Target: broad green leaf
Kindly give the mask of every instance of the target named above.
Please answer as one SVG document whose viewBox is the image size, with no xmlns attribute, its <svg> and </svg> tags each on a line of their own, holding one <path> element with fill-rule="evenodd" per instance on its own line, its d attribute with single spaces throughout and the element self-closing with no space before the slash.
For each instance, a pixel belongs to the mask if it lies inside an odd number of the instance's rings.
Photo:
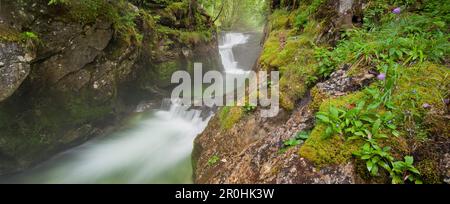
<svg viewBox="0 0 450 204">
<path fill-rule="evenodd" d="M 399 137 L 400 136 L 400 132 L 395 130 L 393 132 L 392 130 L 392 134 L 396 137 Z"/>
<path fill-rule="evenodd" d="M 323 115 L 317 115 L 316 117 L 321 121 L 325 123 L 330 123 L 330 120 L 327 116 Z"/>
<path fill-rule="evenodd" d="M 386 126 L 391 129 L 395 130 L 396 129 L 396 125 L 392 124 L 387 124 Z"/>
<path fill-rule="evenodd" d="M 372 132 L 373 134 L 377 134 L 379 131 L 381 124 L 382 121 L 379 119 L 378 120 L 377 119 L 373 125 L 372 130 Z"/>
<path fill-rule="evenodd" d="M 333 107 L 332 108 L 331 106 L 330 111 L 332 118 L 337 119 L 339 118 L 339 112 L 337 108 Z"/>
<path fill-rule="evenodd" d="M 364 155 L 360 158 L 363 160 L 366 160 L 371 158 L 371 155 Z"/>
<path fill-rule="evenodd" d="M 379 168 L 378 167 L 376 164 L 374 164 L 372 170 L 372 175 L 377 175 L 378 173 Z"/>
<path fill-rule="evenodd" d="M 363 132 L 359 131 L 354 133 L 355 135 L 364 137 L 365 135 Z"/>
<path fill-rule="evenodd" d="M 414 160 L 412 156 L 406 156 L 404 157 L 406 164 L 412 165 Z"/>
<path fill-rule="evenodd" d="M 369 161 L 366 162 L 366 165 L 369 172 L 372 172 L 372 170 L 374 166 L 373 162 L 369 160 Z"/>
<path fill-rule="evenodd" d="M 378 108 L 381 104 L 381 102 L 377 102 L 379 103 L 374 103 L 369 105 L 367 108 L 367 110 L 373 110 Z"/>
</svg>

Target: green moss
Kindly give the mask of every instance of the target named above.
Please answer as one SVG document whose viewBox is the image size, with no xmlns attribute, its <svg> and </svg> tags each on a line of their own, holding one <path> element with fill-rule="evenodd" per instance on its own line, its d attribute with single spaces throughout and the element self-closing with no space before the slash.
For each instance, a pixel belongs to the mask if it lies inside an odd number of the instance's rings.
<svg viewBox="0 0 450 204">
<path fill-rule="evenodd" d="M 241 107 L 233 106 L 228 106 L 222 108 L 219 113 L 219 117 L 220 125 L 221 129 L 226 131 L 227 130 L 231 129 L 234 125 L 235 124 L 243 117 L 244 113 Z"/>
<path fill-rule="evenodd" d="M 313 129 L 309 139 L 305 143 L 300 149 L 300 156 L 301 156 L 313 162 L 317 165 L 320 166 L 328 164 L 341 164 L 346 162 L 352 157 L 352 153 L 359 149 L 360 145 L 359 141 L 347 141 L 343 138 L 337 135 L 332 137 L 328 139 L 324 139 L 325 131 L 326 127 L 322 124 L 318 124 Z M 330 106 L 341 107 L 339 108 L 345 107 L 356 102 L 364 97 L 366 95 L 362 92 L 356 92 L 351 94 L 344 96 L 336 98 L 330 98 L 323 101 L 320 106 L 320 111 L 328 111 Z"/>
<path fill-rule="evenodd" d="M 427 159 L 427 160 L 420 161 L 417 166 L 417 168 L 421 173 L 422 178 L 425 184 L 441 184 L 442 182 L 440 176 L 438 163 L 436 161 Z"/>
<path fill-rule="evenodd" d="M 203 42 L 209 42 L 212 38 L 212 34 L 211 30 L 200 30 L 192 31 L 180 29 L 176 29 L 165 26 L 159 26 L 157 29 L 158 32 L 167 38 L 166 41 L 171 42 L 176 42 L 186 46 L 194 47 L 196 45 Z M 170 42 L 168 45 L 166 42 L 166 46 L 170 46 Z"/>
<path fill-rule="evenodd" d="M 311 69 L 312 65 L 308 66 L 303 66 L 299 64 L 290 64 L 286 69 L 286 71 L 282 72 L 282 76 L 280 80 L 280 104 L 284 109 L 289 110 L 294 110 L 295 102 L 306 94 L 308 87 L 308 76 L 314 76 L 316 70 Z"/>
<path fill-rule="evenodd" d="M 332 164 L 342 164 L 348 161 L 352 157 L 352 153 L 358 150 L 360 145 L 359 143 L 355 141 L 351 142 L 347 141 L 343 138 L 338 136 L 334 136 L 328 139 L 323 139 L 323 135 L 325 131 L 326 127 L 322 125 L 317 125 L 313 130 L 303 146 L 301 147 L 299 152 L 300 156 L 305 158 L 311 161 L 316 165 L 320 167 L 325 165 Z"/>
<path fill-rule="evenodd" d="M 449 80 L 450 74 L 450 70 L 446 67 L 430 63 L 421 63 L 412 67 L 399 67 L 400 76 L 398 80 L 398 84 L 393 95 L 393 102 L 398 108 L 396 114 L 403 117 L 405 120 L 402 126 L 404 136 L 405 135 L 409 135 L 408 130 L 415 135 L 417 139 L 424 140 L 427 136 L 429 131 L 442 134 L 448 134 L 450 130 L 448 125 L 445 121 L 444 117 L 447 107 L 443 100 L 449 97 L 450 84 Z M 432 108 L 424 108 L 423 104 L 429 104 Z"/>
<path fill-rule="evenodd" d="M 65 105 L 69 114 L 70 122 L 71 120 L 73 124 L 82 124 L 88 122 L 94 121 L 100 119 L 105 116 L 111 113 L 112 111 L 112 107 L 108 105 L 95 105 L 88 103 L 89 100 L 81 98 L 73 98 Z"/>
<path fill-rule="evenodd" d="M 314 21 L 310 21 L 302 33 L 298 35 L 295 29 L 290 30 L 286 30 L 285 27 L 275 27 L 280 29 L 271 32 L 266 42 L 260 58 L 260 63 L 265 70 L 279 70 L 281 75 L 280 84 L 280 103 L 282 107 L 287 110 L 293 110 L 295 105 L 296 101 L 303 97 L 309 87 L 314 84 L 317 79 L 317 62 L 314 56 L 314 39 L 321 29 L 321 24 Z M 274 13 L 275 17 L 282 14 Z"/>
<path fill-rule="evenodd" d="M 159 86 L 160 87 L 166 87 L 170 85 L 171 83 L 171 77 L 173 73 L 181 69 L 181 65 L 179 61 L 175 60 L 170 60 L 172 61 L 169 61 L 154 65 L 152 69 L 154 71 L 152 72 L 147 73 L 150 74 L 149 78 L 151 78 L 153 82 Z"/>
<path fill-rule="evenodd" d="M 182 32 L 181 31 L 179 40 L 180 39 L 182 43 L 193 45 L 196 45 L 203 42 L 207 42 L 211 40 L 212 34 L 208 31 L 196 31 L 194 32 Z"/>
<path fill-rule="evenodd" d="M 324 101 L 320 106 L 320 111 L 327 112 L 331 106 L 337 107 L 340 108 L 344 108 L 359 101 L 365 97 L 366 95 L 363 91 L 359 91 L 347 95 L 335 98 L 330 98 Z"/>
<path fill-rule="evenodd" d="M 320 91 L 317 87 L 313 87 L 310 92 L 311 96 L 311 102 L 309 105 L 310 110 L 314 111 L 312 112 L 317 112 L 319 109 L 321 105 L 326 99 L 330 98 L 327 94 Z"/>
<path fill-rule="evenodd" d="M 286 29 L 286 28 L 290 27 L 289 16 L 289 12 L 285 10 L 275 10 L 271 15 L 269 18 L 270 26 L 271 24 L 271 29 L 274 30 Z"/>
<path fill-rule="evenodd" d="M 102 0 L 81 0 L 77 1 L 65 1 L 67 2 L 60 4 L 68 8 L 68 13 L 69 17 L 76 21 L 84 24 L 94 22 L 99 17 L 104 16 L 109 12 L 110 12 L 112 8 L 106 1 Z"/>
<path fill-rule="evenodd" d="M 433 106 L 434 109 L 441 111 L 446 110 L 446 105 L 442 100 L 449 96 L 449 92 L 450 80 L 449 82 L 450 74 L 450 70 L 446 67 L 430 63 L 422 63 L 412 67 L 400 67 L 399 73 L 401 74 L 398 80 L 398 85 L 394 95 L 394 103 L 404 109 L 411 108 L 419 109 L 423 111 L 427 109 L 422 108 L 423 104 L 427 103 Z"/>
<path fill-rule="evenodd" d="M 0 24 L 0 41 L 13 42 L 19 42 L 21 41 L 21 37 L 20 33 L 14 30 L 8 28 Z"/>
</svg>

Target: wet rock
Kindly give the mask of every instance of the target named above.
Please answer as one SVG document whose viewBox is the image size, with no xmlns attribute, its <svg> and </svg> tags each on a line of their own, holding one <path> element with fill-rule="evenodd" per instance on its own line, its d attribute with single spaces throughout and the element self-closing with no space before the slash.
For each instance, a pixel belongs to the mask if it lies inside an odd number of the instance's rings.
<svg viewBox="0 0 450 204">
<path fill-rule="evenodd" d="M 70 41 L 71 47 L 68 49 L 59 48 L 59 54 L 52 56 L 47 60 L 44 61 L 39 67 L 41 72 L 48 78 L 51 83 L 56 83 L 64 77 L 70 74 L 78 71 L 85 67 L 88 64 L 93 62 L 103 51 L 111 40 L 113 33 L 112 28 L 103 29 L 105 22 L 103 22 L 88 28 L 87 28 L 83 35 L 76 36 Z M 68 27 L 66 27 L 61 30 L 65 30 L 65 33 L 57 34 L 64 36 L 69 35 L 76 32 Z M 111 26 L 110 22 L 105 24 Z"/>
<path fill-rule="evenodd" d="M 30 71 L 30 65 L 23 56 L 25 52 L 24 48 L 20 44 L 11 42 L 4 42 L 0 44 L 0 102 L 6 99 L 12 95 L 19 87 L 28 75 Z"/>
</svg>

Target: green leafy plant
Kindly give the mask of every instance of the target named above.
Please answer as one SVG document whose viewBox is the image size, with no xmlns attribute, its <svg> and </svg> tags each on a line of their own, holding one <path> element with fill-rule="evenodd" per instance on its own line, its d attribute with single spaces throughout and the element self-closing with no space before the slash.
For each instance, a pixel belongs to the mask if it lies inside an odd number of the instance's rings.
<svg viewBox="0 0 450 204">
<path fill-rule="evenodd" d="M 397 126 L 393 123 L 394 115 L 389 111 L 379 114 L 371 110 L 365 109 L 365 101 L 361 101 L 353 109 L 346 110 L 330 106 L 328 112 L 319 112 L 316 116 L 319 121 L 327 126 L 324 137 L 325 139 L 337 134 L 341 135 L 350 140 L 363 139 L 365 140 L 381 138 L 387 138 L 388 136 L 379 129 L 389 130 L 394 136 L 398 136 L 399 132 L 396 130 Z"/>
<path fill-rule="evenodd" d="M 420 173 L 412 165 L 412 157 L 405 157 L 405 162 L 400 161 L 395 161 L 394 157 L 389 154 L 391 147 L 381 147 L 378 143 L 379 140 L 385 140 L 389 138 L 387 132 L 397 137 L 400 135 L 395 124 L 395 115 L 389 111 L 378 113 L 377 109 L 379 105 L 378 99 L 382 98 L 380 93 L 373 89 L 369 89 L 368 91 L 375 100 L 371 99 L 378 105 L 373 105 L 365 106 L 366 101 L 362 100 L 353 108 L 347 109 L 343 109 L 330 106 L 328 111 L 324 112 L 319 112 L 316 116 L 319 122 L 327 126 L 324 137 L 326 139 L 337 134 L 344 136 L 348 140 L 359 140 L 365 142 L 359 151 L 352 153 L 358 158 L 366 162 L 366 167 L 371 176 L 377 176 L 380 168 L 385 169 L 390 175 L 392 179 L 392 183 L 402 183 L 400 178 L 404 178 L 411 182 L 420 183 Z"/>
<path fill-rule="evenodd" d="M 324 0 L 313 0 L 306 8 L 300 9 L 300 11 L 298 15 L 296 16 L 295 21 L 295 26 L 299 28 L 303 27 L 307 24 L 308 20 L 308 19 L 312 14 L 316 12 L 320 5 L 324 3 Z"/>
<path fill-rule="evenodd" d="M 421 184 L 423 183 L 421 179 L 420 178 L 420 173 L 413 165 L 414 160 L 412 156 L 405 156 L 403 161 L 397 161 L 392 163 L 392 171 L 390 171 L 392 179 L 392 183 L 395 184 L 402 184 L 406 181 L 417 184 Z"/>
<path fill-rule="evenodd" d="M 28 32 L 25 32 L 21 33 L 21 38 L 23 41 L 27 41 L 30 40 L 35 41 L 39 40 L 39 38 L 37 34 L 36 33 L 27 31 Z"/>
<path fill-rule="evenodd" d="M 301 144 L 309 138 L 310 132 L 311 131 L 301 131 L 297 133 L 295 137 L 283 142 L 283 146 L 280 151 L 282 153 L 289 149 L 290 148 L 294 147 Z"/>
<path fill-rule="evenodd" d="M 212 166 L 216 164 L 220 159 L 217 155 L 216 155 L 212 156 L 212 157 L 208 159 L 207 164 L 210 166 Z"/>
<path fill-rule="evenodd" d="M 257 106 L 253 105 L 249 103 L 246 103 L 243 107 L 245 113 L 250 113 L 254 111 L 255 109 L 256 111 Z"/>
<path fill-rule="evenodd" d="M 391 172 L 391 168 L 389 164 L 390 163 L 395 159 L 390 155 L 389 150 L 392 148 L 388 147 L 381 148 L 377 144 L 373 143 L 365 143 L 362 147 L 360 151 L 352 153 L 358 157 L 362 160 L 366 161 L 366 165 L 367 169 L 372 176 L 377 176 L 379 171 L 379 167 L 383 168 L 389 172 Z"/>
</svg>

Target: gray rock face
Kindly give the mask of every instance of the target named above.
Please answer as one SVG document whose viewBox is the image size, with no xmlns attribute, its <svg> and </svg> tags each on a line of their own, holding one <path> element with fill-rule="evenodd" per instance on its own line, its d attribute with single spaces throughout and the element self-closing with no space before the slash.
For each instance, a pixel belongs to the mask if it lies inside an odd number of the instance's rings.
<svg viewBox="0 0 450 204">
<path fill-rule="evenodd" d="M 0 102 L 4 100 L 13 94 L 22 83 L 28 75 L 30 71 L 30 65 L 28 60 L 24 57 L 25 55 L 24 49 L 17 43 L 0 43 Z"/>
<path fill-rule="evenodd" d="M 56 83 L 64 77 L 83 68 L 88 64 L 94 61 L 94 60 L 105 48 L 111 40 L 113 33 L 111 26 L 107 23 L 103 23 L 94 26 L 87 29 L 79 35 L 75 35 L 68 43 L 66 42 L 62 45 L 53 48 L 60 54 L 54 55 L 44 62 L 40 67 L 40 69 L 48 78 L 51 83 Z M 65 36 L 73 35 L 74 30 L 69 27 L 63 27 L 58 35 Z M 54 28 L 60 28 L 59 23 L 54 23 Z"/>
</svg>

